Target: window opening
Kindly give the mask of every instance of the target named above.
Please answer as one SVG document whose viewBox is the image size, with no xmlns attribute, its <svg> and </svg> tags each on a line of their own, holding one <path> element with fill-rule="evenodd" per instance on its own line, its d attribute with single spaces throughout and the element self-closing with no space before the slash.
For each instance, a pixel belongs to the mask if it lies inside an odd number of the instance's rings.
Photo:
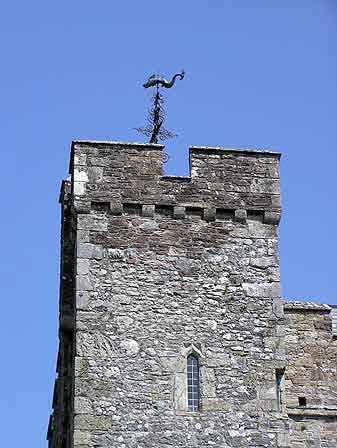
<svg viewBox="0 0 337 448">
<path fill-rule="evenodd" d="M 298 397 L 299 406 L 305 406 L 307 405 L 306 398 L 307 397 L 302 396 L 300 397 Z"/>
<path fill-rule="evenodd" d="M 276 390 L 277 408 L 278 412 L 282 412 L 283 402 L 284 379 L 284 373 L 285 373 L 284 369 L 277 369 L 276 372 Z"/>
<path fill-rule="evenodd" d="M 188 410 L 194 412 L 200 410 L 200 391 L 199 368 L 199 362 L 198 357 L 192 354 L 187 357 L 187 382 L 188 392 L 187 396 L 188 402 Z"/>
</svg>

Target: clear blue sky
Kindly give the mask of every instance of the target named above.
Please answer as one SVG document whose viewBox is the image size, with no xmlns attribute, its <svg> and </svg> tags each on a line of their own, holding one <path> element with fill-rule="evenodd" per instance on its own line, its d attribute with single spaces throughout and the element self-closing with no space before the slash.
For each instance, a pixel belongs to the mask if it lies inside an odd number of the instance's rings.
<svg viewBox="0 0 337 448">
<path fill-rule="evenodd" d="M 1 178 L 3 197 L 1 228 L 2 242 L 2 299 L 0 395 L 1 447 L 46 447 L 45 436 L 55 374 L 57 342 L 59 246 L 59 216 L 58 195 L 60 182 L 67 174 L 70 143 L 72 139 L 143 141 L 132 128 L 144 124 L 150 94 L 140 86 L 151 73 L 158 72 L 168 76 L 183 67 L 186 71 L 186 79 L 167 92 L 168 128 L 179 133 L 179 137 L 169 142 L 167 148 L 170 158 L 167 173 L 187 174 L 187 147 L 197 145 L 269 148 L 282 152 L 282 187 L 284 212 L 280 230 L 281 268 L 284 297 L 291 299 L 308 299 L 337 304 L 336 290 L 337 216 L 336 200 L 337 94 L 337 4 L 335 0 L 256 0 L 162 1 L 60 0 L 56 2 L 11 0 L 2 4 L 0 23 L 1 68 L 0 97 L 0 119 L 3 174 Z"/>
</svg>

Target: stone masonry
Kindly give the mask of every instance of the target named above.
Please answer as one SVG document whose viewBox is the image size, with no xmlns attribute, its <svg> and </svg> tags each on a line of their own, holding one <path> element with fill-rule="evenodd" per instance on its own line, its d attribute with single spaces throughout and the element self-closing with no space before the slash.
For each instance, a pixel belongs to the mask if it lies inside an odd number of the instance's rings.
<svg viewBox="0 0 337 448">
<path fill-rule="evenodd" d="M 336 447 L 337 413 L 336 354 L 337 314 L 331 307 L 310 302 L 285 302 L 281 299 L 277 231 L 281 213 L 279 174 L 280 153 L 201 147 L 190 147 L 190 177 L 163 176 L 163 149 L 162 145 L 110 142 L 76 141 L 72 144 L 69 180 L 63 182 L 60 199 L 62 211 L 60 292 L 60 343 L 52 413 L 48 430 L 49 448 L 261 448 Z M 200 399 L 198 411 L 188 408 L 187 359 L 191 355 L 198 359 Z"/>
</svg>

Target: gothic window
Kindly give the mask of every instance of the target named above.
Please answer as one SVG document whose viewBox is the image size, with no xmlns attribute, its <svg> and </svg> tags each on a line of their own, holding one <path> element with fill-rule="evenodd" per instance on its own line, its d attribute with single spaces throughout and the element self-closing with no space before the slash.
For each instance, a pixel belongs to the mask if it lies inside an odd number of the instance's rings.
<svg viewBox="0 0 337 448">
<path fill-rule="evenodd" d="M 200 407 L 200 391 L 199 368 L 199 362 L 198 357 L 191 353 L 187 358 L 187 392 L 188 410 L 194 412 L 199 411 Z"/>
</svg>

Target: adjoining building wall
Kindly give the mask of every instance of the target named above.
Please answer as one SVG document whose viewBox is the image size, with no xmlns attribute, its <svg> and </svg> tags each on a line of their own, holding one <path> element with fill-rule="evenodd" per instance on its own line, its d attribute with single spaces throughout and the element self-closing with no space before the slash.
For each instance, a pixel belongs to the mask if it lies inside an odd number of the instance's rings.
<svg viewBox="0 0 337 448">
<path fill-rule="evenodd" d="M 334 314 L 329 306 L 310 302 L 289 302 L 285 304 L 286 328 L 286 335 L 287 363 L 285 387 L 287 412 L 290 426 L 289 437 L 290 446 L 294 448 L 312 448 L 327 447 L 332 448 L 337 446 L 337 341 L 333 335 L 331 314 Z"/>
</svg>

